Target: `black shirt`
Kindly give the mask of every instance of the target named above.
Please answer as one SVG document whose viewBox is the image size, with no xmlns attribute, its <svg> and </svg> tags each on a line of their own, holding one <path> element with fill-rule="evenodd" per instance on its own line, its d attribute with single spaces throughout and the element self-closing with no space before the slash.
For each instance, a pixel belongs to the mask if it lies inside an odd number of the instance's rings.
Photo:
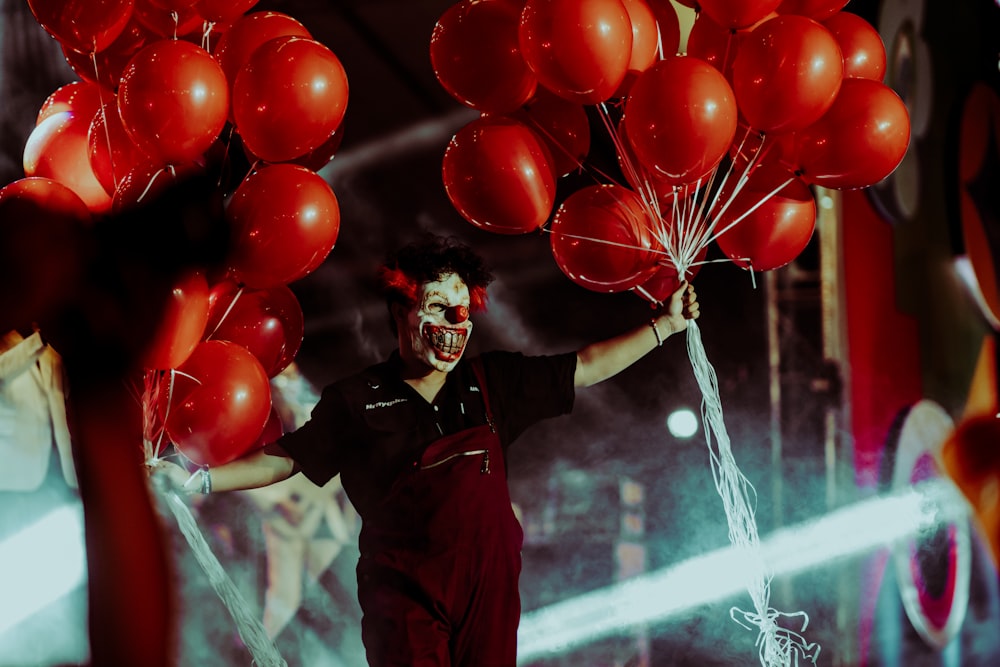
<svg viewBox="0 0 1000 667">
<path fill-rule="evenodd" d="M 325 387 L 308 421 L 299 429 L 282 437 L 277 443 L 295 460 L 305 475 L 317 485 L 323 485 L 340 472 L 346 493 L 361 516 L 387 492 L 394 478 L 416 460 L 426 446 L 441 436 L 486 423 L 482 394 L 469 360 L 462 359 L 450 373 L 432 404 L 401 379 L 401 361 L 396 351 L 388 360 Z M 574 401 L 575 352 L 549 356 L 526 356 L 520 353 L 499 351 L 481 354 L 492 413 L 504 451 L 527 427 L 538 421 L 570 412 Z"/>
</svg>

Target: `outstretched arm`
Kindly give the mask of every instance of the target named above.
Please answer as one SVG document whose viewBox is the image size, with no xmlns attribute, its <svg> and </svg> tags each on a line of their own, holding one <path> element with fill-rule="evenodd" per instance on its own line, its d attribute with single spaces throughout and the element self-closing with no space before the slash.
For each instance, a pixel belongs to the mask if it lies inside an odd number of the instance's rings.
<svg viewBox="0 0 1000 667">
<path fill-rule="evenodd" d="M 579 350 L 574 382 L 576 387 L 590 386 L 614 376 L 657 347 L 670 336 L 685 330 L 689 319 L 696 319 L 699 315 L 699 307 L 693 287 L 685 281 L 671 296 L 664 311 L 647 323 L 635 329 L 610 339 L 589 345 Z"/>
<path fill-rule="evenodd" d="M 154 473 L 161 472 L 167 475 L 173 484 L 189 493 L 228 491 L 262 487 L 287 479 L 298 471 L 295 463 L 279 445 L 272 443 L 243 457 L 222 465 L 210 468 L 207 472 L 197 472 L 193 475 L 178 464 L 160 459 L 151 465 Z M 210 482 L 204 485 L 204 474 L 208 474 Z"/>
</svg>

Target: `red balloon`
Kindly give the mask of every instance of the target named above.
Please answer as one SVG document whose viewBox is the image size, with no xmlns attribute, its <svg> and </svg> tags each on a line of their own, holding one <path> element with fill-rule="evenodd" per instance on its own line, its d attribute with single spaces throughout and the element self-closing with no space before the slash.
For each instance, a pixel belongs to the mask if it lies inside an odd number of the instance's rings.
<svg viewBox="0 0 1000 667">
<path fill-rule="evenodd" d="M 329 139 L 343 120 L 348 100 L 348 80 L 341 62 L 329 48 L 314 40 L 297 37 L 280 37 L 269 41 L 255 50 L 237 76 L 233 88 L 233 114 L 237 128 L 246 146 L 252 153 L 269 162 L 283 162 L 297 158 L 317 148 Z"/>
<path fill-rule="evenodd" d="M 156 200 L 177 183 L 202 171 L 200 166 L 192 162 L 173 165 L 164 165 L 143 160 L 133 166 L 118 182 L 112 201 L 112 213 L 118 214 Z"/>
<path fill-rule="evenodd" d="M 750 161 L 755 161 L 755 167 L 765 164 L 779 165 L 788 170 L 793 172 L 798 170 L 798 164 L 795 155 L 795 132 L 764 134 L 757 132 L 741 123 L 729 152 L 733 162 L 733 171 L 738 174 L 743 172 Z"/>
<path fill-rule="evenodd" d="M 487 231 L 503 234 L 521 234 L 537 230 L 543 225 L 552 211 L 555 195 L 555 177 L 543 141 L 526 126 L 510 118 L 485 116 L 470 122 L 453 137 L 445 151 L 442 163 L 442 176 L 448 198 L 460 214 L 473 225 Z"/>
<path fill-rule="evenodd" d="M 344 124 L 342 123 L 326 141 L 318 147 L 307 153 L 286 162 L 290 164 L 296 164 L 318 172 L 332 160 L 341 145 L 344 134 Z M 241 141 L 237 134 L 235 138 L 240 145 L 250 165 L 254 165 L 262 160 L 251 152 Z"/>
<path fill-rule="evenodd" d="M 284 431 L 280 416 L 276 408 L 272 404 L 268 419 L 261 434 L 258 438 L 246 451 L 249 452 L 261 449 L 267 445 L 274 442 L 283 435 Z"/>
<path fill-rule="evenodd" d="M 312 36 L 302 23 L 287 14 L 273 11 L 264 11 L 248 14 L 236 20 L 221 36 L 213 54 L 220 64 L 225 74 L 231 90 L 239 71 L 247 62 L 254 51 L 269 40 L 280 37 L 295 36 L 311 39 Z"/>
<path fill-rule="evenodd" d="M 134 13 L 136 21 L 153 34 L 163 38 L 173 39 L 200 29 L 204 25 L 204 20 L 193 7 L 171 10 L 159 6 L 151 0 L 135 0 L 135 9 Z"/>
<path fill-rule="evenodd" d="M 672 55 L 678 52 L 680 41 L 680 23 L 677 11 L 670 0 L 646 0 L 649 7 L 653 13 L 659 30 L 659 44 L 663 55 Z"/>
<path fill-rule="evenodd" d="M 292 282 L 306 276 L 321 265 L 334 246 L 339 233 L 340 211 L 336 196 L 324 179 L 305 167 L 289 164 L 264 165 L 250 174 L 235 191 L 226 209 L 226 216 L 233 228 L 228 266 L 236 280 L 250 287 L 262 289 Z"/>
<path fill-rule="evenodd" d="M 806 247 L 815 229 L 816 213 L 815 202 L 809 187 L 792 173 L 782 168 L 764 165 L 754 170 L 742 189 L 718 220 L 716 228 L 718 246 L 726 256 L 739 266 L 757 271 L 767 271 L 786 265 L 796 258 Z M 723 194 L 723 203 L 730 195 Z"/>
<path fill-rule="evenodd" d="M 845 67 L 844 77 L 866 78 L 882 82 L 886 71 L 886 51 L 880 35 L 872 25 L 859 16 L 846 12 L 839 12 L 823 21 L 823 25 L 831 32 L 841 49 Z"/>
<path fill-rule="evenodd" d="M 762 20 L 777 9 L 782 0 L 698 0 L 702 11 L 714 21 L 723 27 L 736 29 L 750 27 Z"/>
<path fill-rule="evenodd" d="M 62 86 L 49 95 L 42 105 L 36 118 L 36 126 L 49 117 L 60 112 L 73 112 L 77 117 L 90 118 L 99 110 L 102 105 L 103 101 L 113 99 L 113 93 L 91 82 L 81 81 L 74 81 Z"/>
<path fill-rule="evenodd" d="M 703 60 L 689 56 L 667 56 L 638 77 L 626 102 L 624 123 L 627 135 L 640 162 L 659 176 L 674 183 L 691 182 L 705 175 L 714 168 L 725 154 L 735 134 L 737 119 L 737 109 L 732 89 L 721 73 Z"/>
<path fill-rule="evenodd" d="M 564 274 L 578 285 L 597 292 L 616 292 L 630 289 L 646 281 L 656 272 L 660 258 L 654 232 L 658 222 L 650 219 L 651 214 L 637 195 L 623 186 L 604 184 L 585 187 L 568 196 L 553 216 L 550 240 L 555 261 Z"/>
<path fill-rule="evenodd" d="M 114 195 L 118 185 L 135 166 L 144 160 L 144 155 L 128 136 L 120 117 L 116 100 L 113 99 L 94 115 L 88 130 L 88 155 L 94 174 L 109 195 Z"/>
<path fill-rule="evenodd" d="M 140 367 L 147 369 L 172 369 L 178 367 L 185 362 L 202 339 L 209 313 L 209 290 L 207 281 L 203 271 L 192 270 L 184 273 L 176 280 L 163 308 L 161 317 L 154 334 L 140 357 Z"/>
<path fill-rule="evenodd" d="M 207 341 L 198 344 L 185 363 L 178 368 L 164 421 L 169 438 L 183 454 L 199 465 L 217 466 L 238 458 L 255 445 L 269 419 L 271 408 L 271 394 L 267 376 L 256 358 L 242 346 L 226 341 Z"/>
<path fill-rule="evenodd" d="M 123 31 L 133 11 L 133 0 L 28 0 L 28 5 L 39 24 L 62 44 L 73 50 L 88 53 L 105 49 Z"/>
<path fill-rule="evenodd" d="M 48 117 L 34 128 L 29 135 L 23 152 L 23 167 L 26 176 L 38 176 L 58 181 L 72 190 L 81 198 L 92 213 L 100 215 L 109 211 L 111 207 L 111 198 L 95 175 L 89 160 L 88 133 L 92 118 L 81 116 L 73 112 L 61 112 Z"/>
<path fill-rule="evenodd" d="M 893 90 L 878 81 L 851 78 L 844 80 L 841 90 L 829 111 L 814 124 L 795 134 L 795 154 L 805 182 L 836 189 L 860 188 L 873 185 L 888 176 L 901 162 L 909 145 L 910 123 L 906 105 Z"/>
<path fill-rule="evenodd" d="M 662 196 L 672 195 L 675 185 L 669 180 L 647 169 L 639 160 L 628 137 L 625 122 L 620 122 L 617 129 L 617 138 L 615 142 L 617 162 L 625 179 L 634 190 L 639 193 L 644 193 L 644 197 L 654 197 L 658 199 Z"/>
<path fill-rule="evenodd" d="M 844 75 L 843 55 L 831 32 L 817 22 L 801 16 L 779 16 L 760 24 L 743 39 L 733 65 L 733 87 L 740 111 L 754 129 L 765 131 L 792 131 L 803 128 L 816 120 L 829 108 L 837 94 Z"/>
<path fill-rule="evenodd" d="M 522 57 L 518 41 L 518 28 L 522 9 L 508 0 L 485 0 L 477 2 L 458 2 L 446 10 L 435 25 L 430 42 L 430 60 L 437 79 L 448 93 L 461 103 L 484 112 L 505 113 L 515 110 L 531 98 L 537 87 L 538 80 Z"/>
<path fill-rule="evenodd" d="M 647 0 L 622 0 L 632 27 L 632 41 L 631 54 L 627 66 L 627 73 L 633 76 L 647 69 L 656 61 L 659 51 L 660 42 L 657 16 Z M 677 49 L 670 50 L 670 46 L 664 45 L 665 53 L 671 53 Z"/>
<path fill-rule="evenodd" d="M 725 75 L 728 81 L 732 82 L 732 65 L 739 47 L 740 41 L 747 33 L 723 27 L 704 14 L 698 14 L 691 28 L 687 43 L 687 55 L 703 59 Z"/>
<path fill-rule="evenodd" d="M 221 68 L 208 52 L 198 46 L 182 40 L 159 40 L 142 49 L 128 64 L 122 77 L 118 98 L 119 110 L 124 127 L 135 144 L 154 161 L 166 164 L 192 161 L 198 158 L 215 142 L 226 122 L 229 99 L 225 76 Z"/>
<path fill-rule="evenodd" d="M 544 142 L 550 151 L 551 163 L 556 176 L 562 176 L 580 169 L 590 150 L 591 138 L 589 120 L 583 106 L 556 95 L 541 87 L 533 99 L 521 109 L 511 114 L 513 118 L 523 123 L 534 131 Z"/>
<path fill-rule="evenodd" d="M 657 307 L 667 302 L 669 298 L 680 286 L 682 281 L 679 275 L 677 267 L 669 258 L 663 258 L 654 274 L 644 282 L 631 290 Z M 707 244 L 696 255 L 695 262 L 699 262 L 689 267 L 683 280 L 691 281 L 698 273 L 707 254 Z"/>
<path fill-rule="evenodd" d="M 629 64 L 632 46 L 632 28 L 628 13 L 620 0 L 528 0 L 523 9 L 519 29 L 519 44 L 524 58 L 541 83 L 558 95 L 582 104 L 595 104 L 609 99 L 622 84 Z"/>
<path fill-rule="evenodd" d="M 0 289 L 0 330 L 6 331 L 44 321 L 72 297 L 83 267 L 81 239 L 84 231 L 91 223 L 91 214 L 80 197 L 62 183 L 46 178 L 30 177 L 16 180 L 0 189 L 0 281 L 8 288 Z"/>
<path fill-rule="evenodd" d="M 71 69 L 83 80 L 98 83 L 112 91 L 117 89 L 124 69 L 131 58 L 147 44 L 159 38 L 142 24 L 133 15 L 122 32 L 109 46 L 97 53 L 82 53 L 63 46 L 63 54 Z"/>
<path fill-rule="evenodd" d="M 818 21 L 823 21 L 838 12 L 848 3 L 847 0 L 783 0 L 777 10 L 777 14 L 795 14 L 805 16 Z"/>
<path fill-rule="evenodd" d="M 268 377 L 274 377 L 292 362 L 300 347 L 304 331 L 304 322 L 301 307 L 293 292 L 285 284 L 262 290 L 241 288 L 232 280 L 225 280 L 212 288 L 209 298 L 209 316 L 205 331 L 206 339 L 227 340 L 244 346 L 260 361 Z"/>
<path fill-rule="evenodd" d="M 150 4 L 169 11 L 179 11 L 193 7 L 196 4 L 197 0 L 149 0 Z"/>
<path fill-rule="evenodd" d="M 258 4 L 258 0 L 197 0 L 196 7 L 200 15 L 210 22 L 219 23 L 230 23 L 236 20 L 242 15 Z"/>
</svg>

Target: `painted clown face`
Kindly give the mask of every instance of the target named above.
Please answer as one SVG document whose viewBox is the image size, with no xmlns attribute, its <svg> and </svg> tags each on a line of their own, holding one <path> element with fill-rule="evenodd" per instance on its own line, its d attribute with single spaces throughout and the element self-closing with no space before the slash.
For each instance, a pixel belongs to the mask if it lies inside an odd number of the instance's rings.
<svg viewBox="0 0 1000 667">
<path fill-rule="evenodd" d="M 438 371 L 448 372 L 453 369 L 463 354 L 473 325 L 469 318 L 470 295 L 468 287 L 457 274 L 447 274 L 442 280 L 425 283 L 418 292 L 416 304 L 406 312 L 399 328 L 401 349 L 408 344 L 412 359 L 425 364 Z"/>
</svg>

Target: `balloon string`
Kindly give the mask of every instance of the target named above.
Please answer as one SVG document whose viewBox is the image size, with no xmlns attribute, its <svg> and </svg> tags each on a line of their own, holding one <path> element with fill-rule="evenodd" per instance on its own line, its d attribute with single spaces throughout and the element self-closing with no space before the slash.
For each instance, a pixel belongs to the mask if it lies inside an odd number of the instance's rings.
<svg viewBox="0 0 1000 667">
<path fill-rule="evenodd" d="M 176 178 L 176 171 L 174 165 L 168 165 L 157 170 L 152 176 L 142 192 L 136 200 L 137 203 L 142 202 L 145 197 L 149 192 L 159 175 L 165 171 L 169 171 L 171 175 Z"/>
<path fill-rule="evenodd" d="M 106 111 L 106 106 L 103 97 L 103 91 L 98 83 L 98 93 L 100 104 L 99 112 L 103 121 L 105 145 L 108 151 L 109 162 L 111 167 L 112 183 L 116 191 L 119 184 L 119 180 L 115 168 L 115 158 L 111 143 L 109 123 Z M 91 59 L 94 68 L 95 82 L 100 82 L 100 73 L 95 49 L 91 54 Z"/>
<path fill-rule="evenodd" d="M 754 569 L 746 586 L 754 606 L 754 612 L 738 611 L 748 624 L 755 625 L 759 631 L 757 642 L 761 664 L 765 667 L 788 667 L 799 664 L 799 656 L 814 663 L 819 654 L 819 646 L 815 643 L 807 643 L 801 634 L 779 627 L 775 620 L 781 616 L 797 616 L 804 619 L 802 627 L 803 632 L 808 624 L 808 616 L 802 611 L 790 615 L 777 612 L 770 607 L 770 584 L 772 577 L 764 562 L 755 520 L 756 492 L 753 486 L 740 470 L 733 455 L 724 421 L 716 374 L 706 355 L 697 323 L 691 319 L 687 329 L 687 347 L 694 374 L 702 393 L 701 411 L 712 474 L 716 489 L 723 503 L 729 529 L 729 541 L 745 555 L 745 562 Z M 736 621 L 737 610 L 733 609 L 731 615 Z"/>
<path fill-rule="evenodd" d="M 204 50 L 211 52 L 211 34 L 213 27 L 214 29 L 215 22 L 205 20 L 202 25 L 202 34 L 201 45 Z"/>
<path fill-rule="evenodd" d="M 269 638 L 263 625 L 256 617 L 232 580 L 224 570 L 199 529 L 191 511 L 177 492 L 171 489 L 166 492 L 167 505 L 173 514 L 197 561 L 208 577 L 213 588 L 226 607 L 235 622 L 240 636 L 253 657 L 253 664 L 262 667 L 287 667 L 287 663 Z"/>
<path fill-rule="evenodd" d="M 578 170 L 582 171 L 585 165 L 583 159 L 575 155 L 561 142 L 550 132 L 538 122 L 539 121 L 531 116 L 527 104 L 523 107 L 526 117 L 532 128 L 548 140 L 551 144 L 555 146 L 565 155 L 571 159 Z"/>
<path fill-rule="evenodd" d="M 716 239 L 748 216 L 758 208 L 769 200 L 788 185 L 793 182 L 794 178 L 789 178 L 782 183 L 766 195 L 758 200 L 753 206 L 736 218 L 722 229 L 713 235 L 710 241 Z"/>
<path fill-rule="evenodd" d="M 207 340 L 214 335 L 235 306 L 237 302 L 244 292 L 244 287 L 240 286 L 227 307 L 225 311 L 211 332 L 206 337 Z"/>
</svg>

